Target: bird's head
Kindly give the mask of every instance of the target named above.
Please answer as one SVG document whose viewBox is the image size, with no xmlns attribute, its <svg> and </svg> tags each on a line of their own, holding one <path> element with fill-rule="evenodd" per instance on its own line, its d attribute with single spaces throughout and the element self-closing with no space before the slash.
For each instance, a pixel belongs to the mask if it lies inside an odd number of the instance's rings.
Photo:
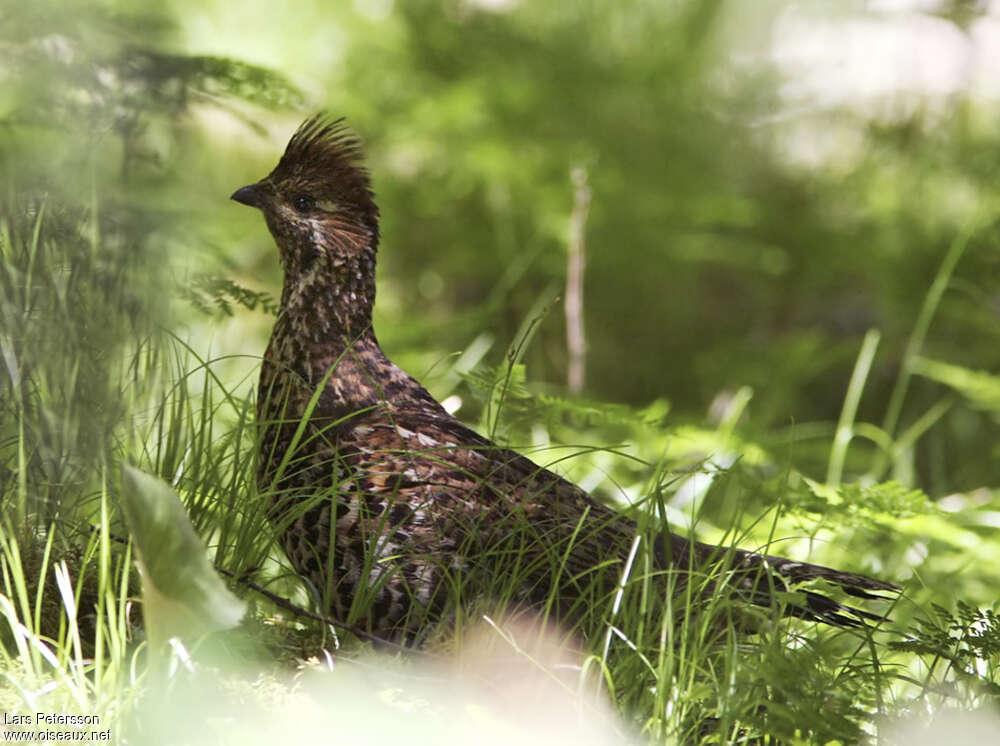
<svg viewBox="0 0 1000 746">
<path fill-rule="evenodd" d="M 361 164 L 361 154 L 359 142 L 345 127 L 342 120 L 332 120 L 321 113 L 305 121 L 292 137 L 276 168 L 261 181 L 238 189 L 231 197 L 235 201 L 260 209 L 279 248 L 287 287 L 298 282 L 311 282 L 317 271 L 330 274 L 334 282 L 337 275 L 354 275 L 369 265 L 373 269 L 378 239 L 378 215 L 368 173 Z"/>
</svg>

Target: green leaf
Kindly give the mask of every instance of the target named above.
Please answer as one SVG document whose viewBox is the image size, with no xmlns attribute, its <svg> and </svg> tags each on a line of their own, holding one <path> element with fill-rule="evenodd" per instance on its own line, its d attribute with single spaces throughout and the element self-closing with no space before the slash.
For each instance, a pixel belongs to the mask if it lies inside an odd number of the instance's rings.
<svg viewBox="0 0 1000 746">
<path fill-rule="evenodd" d="M 919 358 L 915 366 L 915 371 L 923 376 L 947 385 L 962 395 L 975 407 L 1000 416 L 1000 377 L 984 371 L 976 371 L 960 366 L 924 358 Z"/>
<path fill-rule="evenodd" d="M 245 613 L 245 604 L 227 589 L 207 559 L 204 545 L 195 532 L 179 498 L 172 488 L 159 479 L 126 464 L 123 469 L 121 502 L 125 518 L 135 545 L 143 584 L 144 614 L 148 636 L 152 645 L 157 646 L 173 637 L 195 637 L 235 626 Z"/>
</svg>

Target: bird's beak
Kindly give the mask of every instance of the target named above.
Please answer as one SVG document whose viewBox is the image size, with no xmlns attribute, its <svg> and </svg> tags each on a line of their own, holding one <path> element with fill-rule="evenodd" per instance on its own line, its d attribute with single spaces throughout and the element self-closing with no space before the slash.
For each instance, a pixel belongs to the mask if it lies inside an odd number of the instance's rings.
<svg viewBox="0 0 1000 746">
<path fill-rule="evenodd" d="M 265 191 L 260 183 L 257 183 L 241 187 L 231 195 L 231 199 L 248 206 L 255 207 L 259 209 L 263 207 L 266 199 Z"/>
</svg>

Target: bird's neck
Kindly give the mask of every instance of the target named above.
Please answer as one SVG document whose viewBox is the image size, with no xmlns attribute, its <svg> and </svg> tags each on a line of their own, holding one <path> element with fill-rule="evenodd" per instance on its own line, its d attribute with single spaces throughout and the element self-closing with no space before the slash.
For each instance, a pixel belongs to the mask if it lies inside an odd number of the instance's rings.
<svg viewBox="0 0 1000 746">
<path fill-rule="evenodd" d="M 303 267 L 285 267 L 285 278 L 282 293 L 280 314 L 302 339 L 311 341 L 316 345 L 329 346 L 332 351 L 354 341 L 374 336 L 372 332 L 372 312 L 375 295 L 375 249 L 367 247 L 353 256 L 331 258 L 322 254 Z"/>
</svg>

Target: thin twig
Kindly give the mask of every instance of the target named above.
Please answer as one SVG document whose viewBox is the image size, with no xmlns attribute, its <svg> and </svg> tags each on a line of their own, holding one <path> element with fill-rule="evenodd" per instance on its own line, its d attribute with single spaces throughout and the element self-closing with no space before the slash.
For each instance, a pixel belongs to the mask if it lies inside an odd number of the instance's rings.
<svg viewBox="0 0 1000 746">
<path fill-rule="evenodd" d="M 591 197 L 586 168 L 576 167 L 571 170 L 571 178 L 574 188 L 574 204 L 571 216 L 568 251 L 565 307 L 568 363 L 567 385 L 570 392 L 576 394 L 583 390 L 585 381 L 585 363 L 586 343 L 583 319 L 583 295 L 585 260 L 585 228 Z"/>
<path fill-rule="evenodd" d="M 316 620 L 345 631 L 349 632 L 362 639 L 409 653 L 425 653 L 421 649 L 386 639 L 336 618 L 308 610 L 242 576 L 216 565 L 215 569 L 221 574 L 233 579 L 238 583 L 264 596 L 277 606 L 298 616 L 302 616 Z"/>
</svg>

